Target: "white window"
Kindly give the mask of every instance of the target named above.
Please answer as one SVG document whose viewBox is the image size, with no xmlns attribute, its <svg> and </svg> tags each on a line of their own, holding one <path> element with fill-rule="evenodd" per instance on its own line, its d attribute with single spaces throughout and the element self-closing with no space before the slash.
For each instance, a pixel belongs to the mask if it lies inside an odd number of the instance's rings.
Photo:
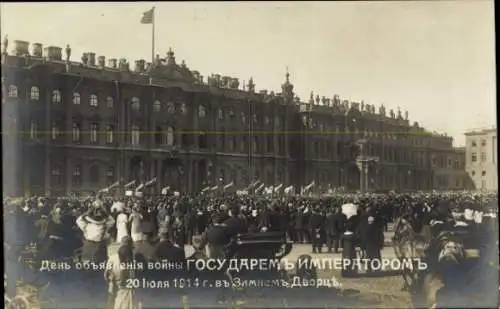
<svg viewBox="0 0 500 309">
<path fill-rule="evenodd" d="M 40 96 L 40 92 L 38 87 L 35 86 L 31 87 L 30 98 L 30 99 L 34 101 L 38 101 Z"/>
<path fill-rule="evenodd" d="M 138 98 L 137 97 L 133 97 L 131 101 L 132 102 L 131 105 L 132 109 L 137 111 L 138 110 L 140 109 L 140 102 Z"/>
<path fill-rule="evenodd" d="M 81 183 L 81 169 L 78 165 L 77 167 L 75 167 L 72 173 L 72 181 L 73 185 L 80 185 Z"/>
<path fill-rule="evenodd" d="M 201 105 L 200 105 L 198 109 L 198 117 L 200 118 L 204 118 L 206 115 L 206 110 L 205 106 Z"/>
<path fill-rule="evenodd" d="M 56 176 L 56 177 L 61 175 L 60 170 L 58 166 L 56 166 L 52 168 L 52 173 L 51 171 L 52 176 Z"/>
<path fill-rule="evenodd" d="M 487 156 L 485 152 L 481 152 L 481 159 L 480 157 L 481 161 L 482 162 L 486 162 L 487 160 Z"/>
<path fill-rule="evenodd" d="M 113 97 L 109 96 L 106 99 L 106 104 L 107 108 L 113 108 L 114 106 L 114 101 Z"/>
<path fill-rule="evenodd" d="M 92 124 L 90 124 L 90 142 L 93 143 L 97 143 L 98 127 L 98 125 L 94 123 Z"/>
<path fill-rule="evenodd" d="M 59 167 L 57 166 L 53 166 L 52 169 L 51 173 L 53 178 L 53 183 L 56 185 L 60 185 L 61 183 L 61 172 Z"/>
<path fill-rule="evenodd" d="M 52 93 L 52 103 L 61 103 L 61 92 L 57 90 L 53 90 Z"/>
<path fill-rule="evenodd" d="M 161 105 L 160 101 L 156 100 L 153 104 L 153 112 L 160 112 L 161 106 Z"/>
<path fill-rule="evenodd" d="M 18 96 L 18 90 L 17 86 L 14 85 L 10 85 L 8 91 L 8 96 L 12 98 L 17 98 Z"/>
<path fill-rule="evenodd" d="M 167 127 L 166 145 L 171 146 L 174 144 L 174 129 L 171 127 Z"/>
<path fill-rule="evenodd" d="M 51 136 L 53 140 L 57 139 L 59 135 L 59 128 L 57 124 L 55 123 L 52 124 Z"/>
<path fill-rule="evenodd" d="M 72 97 L 73 104 L 78 105 L 80 104 L 81 98 L 80 94 L 76 92 L 74 93 L 73 94 L 73 99 Z"/>
<path fill-rule="evenodd" d="M 89 102 L 90 106 L 97 107 L 98 105 L 98 99 L 97 95 L 93 94 L 91 94 L 89 100 Z"/>
<path fill-rule="evenodd" d="M 72 128 L 72 138 L 73 142 L 79 142 L 80 140 L 80 128 L 79 124 L 75 123 L 73 123 Z"/>
<path fill-rule="evenodd" d="M 112 144 L 113 142 L 113 126 L 111 125 L 107 125 L 106 132 L 106 143 L 108 144 Z"/>
<path fill-rule="evenodd" d="M 133 126 L 131 132 L 131 144 L 134 145 L 139 145 L 140 141 L 140 134 L 139 127 L 137 126 Z"/>
<path fill-rule="evenodd" d="M 33 139 L 37 139 L 38 135 L 38 127 L 36 122 L 35 121 L 31 121 L 30 128 L 30 138 Z"/>
<path fill-rule="evenodd" d="M 114 167 L 112 166 L 110 166 L 106 172 L 105 176 L 107 177 L 107 181 L 110 185 L 114 180 Z"/>
<path fill-rule="evenodd" d="M 167 106 L 167 113 L 171 114 L 175 113 L 175 104 L 172 102 L 168 102 L 166 106 Z"/>
</svg>

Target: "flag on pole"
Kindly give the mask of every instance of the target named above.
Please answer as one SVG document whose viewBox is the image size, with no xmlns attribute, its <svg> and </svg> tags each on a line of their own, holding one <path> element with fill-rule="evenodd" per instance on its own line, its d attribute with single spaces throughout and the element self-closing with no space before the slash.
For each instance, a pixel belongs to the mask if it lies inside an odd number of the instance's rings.
<svg viewBox="0 0 500 309">
<path fill-rule="evenodd" d="M 163 195 L 167 195 L 168 193 L 169 188 L 170 190 L 170 186 L 168 186 L 163 188 L 162 187 L 161 194 Z"/>
<path fill-rule="evenodd" d="M 141 18 L 141 24 L 153 24 L 154 20 L 154 7 L 149 10 L 143 13 L 142 17 Z"/>
<path fill-rule="evenodd" d="M 255 193 L 259 193 L 265 186 L 265 185 L 263 182 L 260 186 L 255 189 Z"/>
<path fill-rule="evenodd" d="M 155 182 L 156 184 L 157 178 L 155 177 L 153 178 L 149 181 L 144 184 L 145 187 L 148 187 L 154 184 Z"/>
<path fill-rule="evenodd" d="M 135 191 L 138 192 L 142 190 L 145 186 L 142 182 L 136 189 Z"/>
<path fill-rule="evenodd" d="M 234 186 L 234 182 L 232 180 L 230 183 L 225 185 L 223 188 L 225 190 L 229 189 L 230 187 Z"/>
<path fill-rule="evenodd" d="M 130 187 L 134 186 L 136 184 L 136 180 L 134 180 L 124 185 L 124 188 L 127 189 Z"/>
</svg>

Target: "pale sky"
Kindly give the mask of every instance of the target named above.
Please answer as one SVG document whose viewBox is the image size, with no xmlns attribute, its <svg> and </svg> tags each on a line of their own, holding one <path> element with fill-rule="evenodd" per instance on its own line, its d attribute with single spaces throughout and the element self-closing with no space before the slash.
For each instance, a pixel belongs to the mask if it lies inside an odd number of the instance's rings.
<svg viewBox="0 0 500 309">
<path fill-rule="evenodd" d="M 279 92 L 288 66 L 296 92 L 303 101 L 307 101 L 311 92 L 330 97 L 337 93 L 342 98 L 377 105 L 384 103 L 387 108 L 409 110 L 410 122 L 417 121 L 428 129 L 454 136 L 456 146 L 463 145 L 465 130 L 496 125 L 496 100 L 494 22 L 493 1 L 472 0 L 468 1 L 350 2 L 193 2 L 61 3 L 1 3 L 1 35 L 9 37 L 9 53 L 12 49 L 14 39 L 63 47 L 69 43 L 72 48 L 72 60 L 79 61 L 83 52 L 94 52 L 107 58 L 127 58 L 133 66 L 135 59 L 151 60 L 152 26 L 140 24 L 141 13 L 156 6 L 156 53 L 164 57 L 169 47 L 173 48 L 178 61 L 185 60 L 190 69 L 197 70 L 206 77 L 213 73 L 239 78 L 241 83 L 253 77 L 257 90 L 266 89 Z"/>
</svg>

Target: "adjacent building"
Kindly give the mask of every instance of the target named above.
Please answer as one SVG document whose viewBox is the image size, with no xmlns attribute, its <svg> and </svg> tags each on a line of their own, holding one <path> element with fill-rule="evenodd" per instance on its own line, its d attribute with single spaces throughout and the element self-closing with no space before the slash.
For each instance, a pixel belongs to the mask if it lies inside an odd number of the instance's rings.
<svg viewBox="0 0 500 309">
<path fill-rule="evenodd" d="M 465 149 L 466 153 L 466 170 L 476 189 L 486 191 L 496 191 L 498 190 L 497 141 L 497 133 L 496 128 L 488 128 L 486 129 L 482 129 L 472 130 L 466 133 L 466 145 Z"/>
<path fill-rule="evenodd" d="M 306 103 L 296 96 L 287 71 L 280 93 L 264 90 L 258 91 L 251 77 L 246 84 L 233 77 L 214 74 L 206 78 L 196 71 L 189 69 L 184 60 L 179 64 L 171 49 L 163 60 L 158 56 L 152 64 L 139 59 L 132 69 L 126 59 L 106 59 L 93 53 L 85 53 L 79 62 L 71 61 L 71 47 L 63 48 L 33 44 L 31 53 L 28 42 L 14 41 L 14 51 L 9 55 L 5 46 L 2 56 L 2 112 L 4 159 L 4 193 L 10 195 L 42 193 L 58 195 L 68 192 L 87 192 L 103 188 L 114 182 L 145 181 L 157 176 L 157 188 L 166 186 L 195 193 L 206 185 L 233 182 L 236 188 L 243 188 L 257 179 L 269 184 L 294 185 L 297 189 L 314 181 L 318 191 L 341 187 L 351 190 L 359 190 L 361 177 L 356 160 L 360 156 L 371 158 L 366 173 L 368 190 L 409 190 L 458 189 L 463 187 L 464 170 L 462 153 L 453 148 L 451 137 L 427 131 L 416 122 L 411 123 L 408 114 L 359 102 L 349 102 L 336 95 L 332 98 L 312 94 Z"/>
</svg>

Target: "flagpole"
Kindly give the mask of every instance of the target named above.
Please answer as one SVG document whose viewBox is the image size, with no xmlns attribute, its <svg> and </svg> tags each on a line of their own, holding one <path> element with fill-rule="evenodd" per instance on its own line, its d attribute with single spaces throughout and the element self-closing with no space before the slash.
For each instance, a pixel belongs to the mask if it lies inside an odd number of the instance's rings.
<svg viewBox="0 0 500 309">
<path fill-rule="evenodd" d="M 155 7 L 153 7 L 153 13 L 152 11 L 153 16 L 152 21 L 152 62 L 151 62 L 153 65 L 155 58 Z"/>
</svg>

